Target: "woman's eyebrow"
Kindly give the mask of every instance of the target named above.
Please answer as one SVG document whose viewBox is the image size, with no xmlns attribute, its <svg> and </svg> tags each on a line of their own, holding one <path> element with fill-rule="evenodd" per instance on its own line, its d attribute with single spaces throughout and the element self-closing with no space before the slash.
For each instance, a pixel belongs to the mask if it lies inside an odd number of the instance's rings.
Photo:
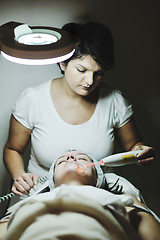
<svg viewBox="0 0 160 240">
<path fill-rule="evenodd" d="M 77 67 L 81 67 L 85 69 L 88 69 L 86 67 L 80 64 L 77 64 Z"/>
</svg>

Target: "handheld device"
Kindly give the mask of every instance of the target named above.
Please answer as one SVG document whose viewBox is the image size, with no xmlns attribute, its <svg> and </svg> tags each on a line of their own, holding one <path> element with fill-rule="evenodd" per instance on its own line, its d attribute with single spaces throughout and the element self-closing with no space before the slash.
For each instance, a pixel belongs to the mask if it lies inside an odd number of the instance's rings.
<svg viewBox="0 0 160 240">
<path fill-rule="evenodd" d="M 141 151 L 142 153 L 142 150 L 138 150 L 136 151 L 132 151 L 120 153 L 111 155 L 102 159 L 103 163 L 104 166 L 113 167 L 121 166 L 131 164 L 137 163 L 138 159 L 137 160 L 137 156 Z"/>
<path fill-rule="evenodd" d="M 138 159 L 137 160 L 137 155 L 143 150 L 139 150 L 135 151 L 132 151 L 120 153 L 114 154 L 106 157 L 101 160 L 102 161 L 97 162 L 89 163 L 85 165 L 79 166 L 76 169 L 77 173 L 78 173 L 83 176 L 87 175 L 86 174 L 86 168 L 89 167 L 97 166 L 97 165 L 101 166 L 114 167 L 123 166 L 125 165 L 137 163 Z"/>
</svg>

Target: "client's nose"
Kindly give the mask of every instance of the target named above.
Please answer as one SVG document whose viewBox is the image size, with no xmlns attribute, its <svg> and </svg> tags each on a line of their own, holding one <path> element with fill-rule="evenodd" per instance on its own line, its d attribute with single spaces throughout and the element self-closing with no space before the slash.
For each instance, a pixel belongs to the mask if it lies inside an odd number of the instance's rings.
<svg viewBox="0 0 160 240">
<path fill-rule="evenodd" d="M 67 157 L 67 161 L 71 161 L 72 159 L 72 161 L 76 161 L 76 159 L 74 155 L 70 155 Z"/>
</svg>

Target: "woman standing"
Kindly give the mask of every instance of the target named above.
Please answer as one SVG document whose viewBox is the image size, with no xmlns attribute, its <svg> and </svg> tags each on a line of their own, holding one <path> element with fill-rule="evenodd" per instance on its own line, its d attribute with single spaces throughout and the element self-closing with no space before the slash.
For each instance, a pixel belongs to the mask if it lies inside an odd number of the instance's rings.
<svg viewBox="0 0 160 240">
<path fill-rule="evenodd" d="M 141 165 L 153 160 L 154 151 L 152 147 L 145 146 L 142 141 L 135 127 L 132 108 L 130 104 L 125 100 L 120 92 L 102 85 L 102 78 L 105 72 L 114 66 L 113 41 L 111 33 L 107 27 L 99 23 L 92 22 L 81 25 L 74 23 L 66 24 L 63 29 L 70 32 L 78 37 L 80 41 L 76 47 L 74 55 L 66 61 L 59 64 L 63 76 L 44 83 L 38 86 L 24 90 L 13 106 L 8 140 L 4 148 L 4 162 L 13 179 L 12 191 L 18 195 L 27 194 L 31 187 L 38 182 L 38 178 L 46 175 L 52 163 L 52 159 L 56 159 L 61 153 L 71 149 L 81 149 L 92 157 L 99 160 L 113 153 L 115 137 L 119 139 L 122 146 L 125 151 L 141 149 L 144 150 L 138 156 Z M 22 155 L 31 137 L 32 146 L 28 169 L 28 173 L 25 172 L 23 162 Z"/>
</svg>

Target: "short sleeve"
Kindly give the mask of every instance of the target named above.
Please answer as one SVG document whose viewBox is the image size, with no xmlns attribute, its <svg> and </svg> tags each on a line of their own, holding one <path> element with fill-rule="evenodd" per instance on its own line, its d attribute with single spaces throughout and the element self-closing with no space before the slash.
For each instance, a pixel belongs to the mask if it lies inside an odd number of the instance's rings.
<svg viewBox="0 0 160 240">
<path fill-rule="evenodd" d="M 34 111 L 33 94 L 33 89 L 31 88 L 27 88 L 22 92 L 14 104 L 12 108 L 12 113 L 16 120 L 20 122 L 21 124 L 27 128 L 32 129 L 33 127 Z"/>
<path fill-rule="evenodd" d="M 133 111 L 132 106 L 122 95 L 120 91 L 116 90 L 114 92 L 114 126 L 117 128 L 119 128 L 126 124 L 131 118 L 132 114 L 133 116 Z"/>
</svg>

